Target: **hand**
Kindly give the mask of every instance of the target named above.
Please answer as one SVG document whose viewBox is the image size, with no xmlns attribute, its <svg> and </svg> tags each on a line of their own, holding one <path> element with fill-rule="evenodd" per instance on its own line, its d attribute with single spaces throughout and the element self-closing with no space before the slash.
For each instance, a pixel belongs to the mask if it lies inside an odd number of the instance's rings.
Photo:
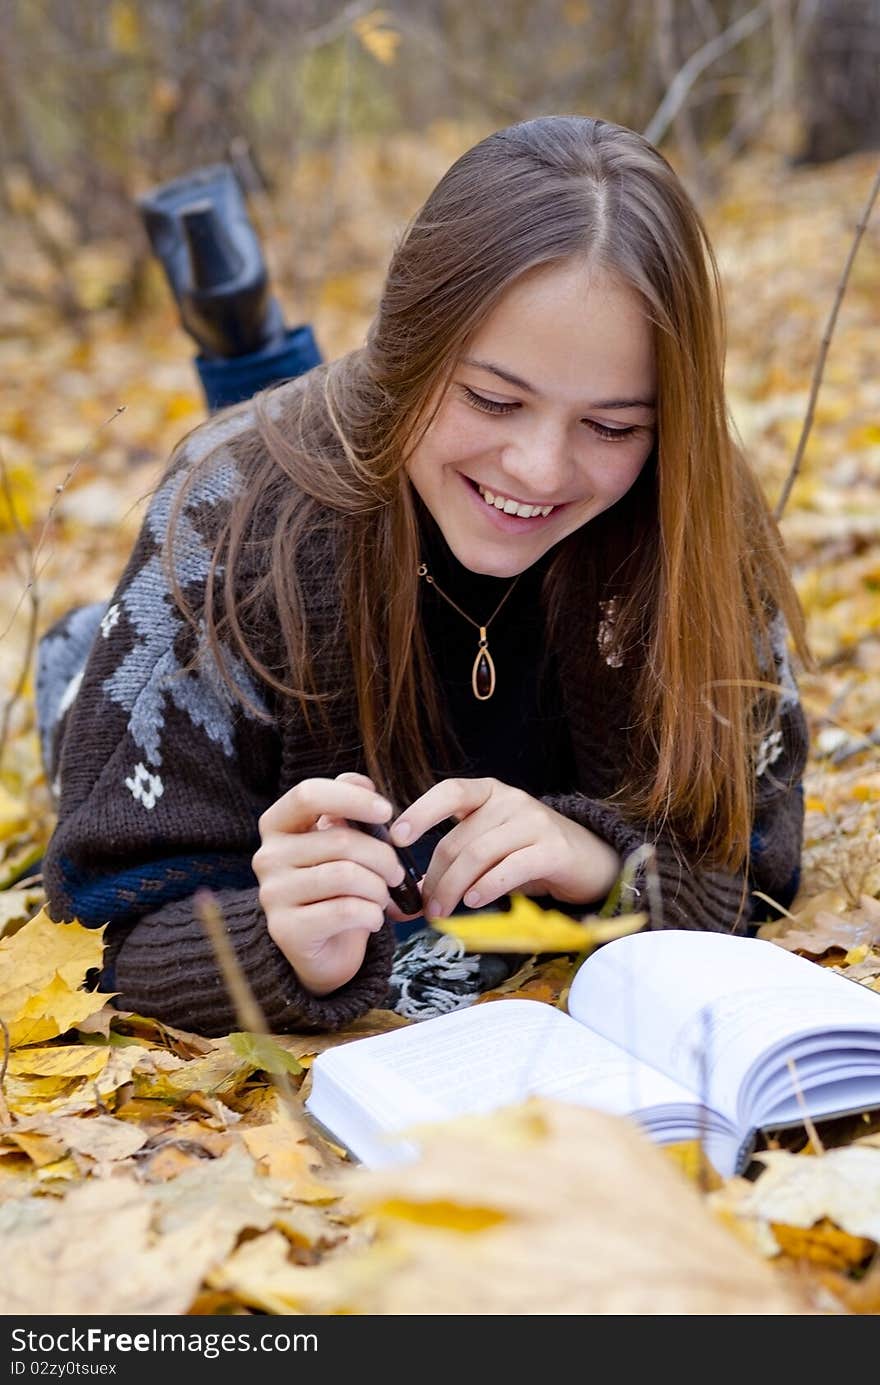
<svg viewBox="0 0 880 1385">
<path fill-rule="evenodd" d="M 460 820 L 437 845 L 422 884 L 427 917 L 448 917 L 461 900 L 469 907 L 483 906 L 516 889 L 528 894 L 548 894 L 562 902 L 589 904 L 607 895 L 622 868 L 617 852 L 594 834 L 523 791 L 491 778 L 456 778 L 438 782 L 397 817 L 389 830 L 396 845 L 408 844 L 448 817 Z"/>
<path fill-rule="evenodd" d="M 418 915 L 402 915 L 390 901 L 387 886 L 400 884 L 405 872 L 392 847 L 347 824 L 346 819 L 386 823 L 392 814 L 391 805 L 377 795 L 370 778 L 350 771 L 333 778 L 304 779 L 275 802 L 259 819 L 261 842 L 252 863 L 259 882 L 259 896 L 271 938 L 288 959 L 302 984 L 315 995 L 326 995 L 352 978 L 362 965 L 369 936 L 384 925 L 387 913 L 396 920 Z"/>
</svg>

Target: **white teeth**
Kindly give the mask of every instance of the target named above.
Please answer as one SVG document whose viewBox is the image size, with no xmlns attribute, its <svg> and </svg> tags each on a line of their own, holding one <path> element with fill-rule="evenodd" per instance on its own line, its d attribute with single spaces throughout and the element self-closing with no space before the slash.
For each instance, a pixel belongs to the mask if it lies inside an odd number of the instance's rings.
<svg viewBox="0 0 880 1385">
<path fill-rule="evenodd" d="M 479 492 L 488 504 L 508 514 L 515 514 L 521 517 L 547 516 L 555 507 L 551 505 L 545 506 L 532 506 L 521 504 L 512 499 L 507 499 L 502 496 L 496 496 L 490 491 L 478 485 Z"/>
</svg>

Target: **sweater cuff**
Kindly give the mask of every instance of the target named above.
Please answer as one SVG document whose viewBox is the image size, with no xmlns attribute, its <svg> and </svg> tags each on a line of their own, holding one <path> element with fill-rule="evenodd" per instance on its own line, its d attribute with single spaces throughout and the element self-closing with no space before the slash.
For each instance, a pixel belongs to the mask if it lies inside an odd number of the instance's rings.
<svg viewBox="0 0 880 1385">
<path fill-rule="evenodd" d="M 209 940 L 188 899 L 166 905 L 123 931 L 108 929 L 104 975 L 118 993 L 116 1007 L 158 1018 L 176 1027 L 215 1038 L 241 1028 Z M 302 986 L 289 962 L 270 937 L 255 889 L 218 891 L 215 897 L 224 919 L 227 934 L 270 1030 L 278 1032 L 333 1030 L 343 1027 L 369 1009 L 382 1004 L 386 996 L 394 946 L 393 930 L 389 923 L 369 938 L 363 964 L 351 981 L 326 996 L 316 997 Z"/>
<path fill-rule="evenodd" d="M 546 796 L 542 800 L 555 810 L 596 834 L 615 849 L 624 861 L 647 842 L 653 849 L 653 858 L 640 865 L 629 888 L 622 895 L 619 909 L 647 912 L 650 928 L 679 928 L 710 931 L 742 931 L 750 915 L 749 899 L 744 875 L 703 867 L 690 860 L 671 836 L 663 835 L 654 840 L 626 821 L 618 810 L 606 803 L 576 793 Z"/>
</svg>

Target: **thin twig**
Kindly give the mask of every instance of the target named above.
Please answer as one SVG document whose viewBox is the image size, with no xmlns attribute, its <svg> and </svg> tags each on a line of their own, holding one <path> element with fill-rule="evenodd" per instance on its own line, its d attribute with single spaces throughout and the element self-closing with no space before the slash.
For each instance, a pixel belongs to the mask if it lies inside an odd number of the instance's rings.
<svg viewBox="0 0 880 1385">
<path fill-rule="evenodd" d="M 5 629 L 0 634 L 0 642 L 9 633 L 25 600 L 30 602 L 30 610 L 23 661 L 16 683 L 4 706 L 0 728 L 0 767 L 5 754 L 13 712 L 25 688 L 37 642 L 40 602 L 38 584 L 48 559 L 38 568 L 40 555 L 53 521 L 57 506 L 80 464 L 94 444 L 96 435 L 125 411 L 126 405 L 120 405 L 96 430 L 95 435 L 76 457 L 63 481 L 55 487 L 55 493 L 45 517 L 38 541 L 32 546 L 16 510 L 13 493 L 4 459 L 0 453 L 0 482 L 13 525 L 20 540 L 28 565 L 26 582 Z"/>
<path fill-rule="evenodd" d="M 55 514 L 61 496 L 68 486 L 79 466 L 94 444 L 94 436 L 75 459 L 63 481 L 55 486 L 55 494 L 46 516 L 41 533 L 33 552 L 30 581 L 36 580 L 45 569 L 45 565 L 38 571 L 36 565 Z M 26 586 L 19 599 L 5 628 L 0 634 L 0 641 L 4 638 L 12 626 L 25 598 L 28 594 L 28 586 Z M 95 431 L 95 436 L 122 414 L 128 406 L 120 405 Z"/>
<path fill-rule="evenodd" d="M 769 904 L 776 910 L 793 922 L 798 923 L 799 921 L 796 916 L 766 893 L 754 889 L 752 892 L 753 897 L 757 898 Z"/>
<path fill-rule="evenodd" d="M 0 1125 L 7 1126 L 12 1124 L 12 1118 L 6 1101 L 4 1089 L 10 1050 L 10 1036 L 8 1026 L 0 1016 L 0 1030 L 2 1028 L 4 1048 L 2 1062 L 0 1066 Z"/>
<path fill-rule="evenodd" d="M 4 456 L 0 452 L 0 484 L 12 524 L 25 556 L 27 567 L 27 577 L 23 595 L 28 594 L 30 609 L 23 662 L 18 677 L 11 694 L 4 707 L 0 731 L 0 766 L 4 756 L 13 709 L 24 691 L 36 643 L 39 617 L 39 596 L 33 573 L 33 554 L 29 540 L 17 510 Z"/>
<path fill-rule="evenodd" d="M 228 936 L 222 913 L 214 895 L 209 889 L 199 889 L 194 900 L 196 913 L 208 936 L 242 1030 L 248 1033 L 271 1037 L 265 1018 L 239 962 Z M 292 1117 L 299 1120 L 300 1114 L 288 1072 L 270 1072 L 267 1074 Z"/>
<path fill-rule="evenodd" d="M 711 1051 L 713 1035 L 712 1024 L 709 1012 L 704 1010 L 702 1017 L 703 1040 L 701 1049 L 698 1055 L 700 1100 L 698 1134 L 698 1161 L 697 1180 L 700 1191 L 706 1195 L 711 1189 L 711 1173 L 714 1169 L 707 1151 L 709 1128 L 709 1112 L 711 1108 Z"/>
<path fill-rule="evenodd" d="M 814 1149 L 819 1156 L 824 1155 L 826 1151 L 807 1108 L 803 1093 L 796 1074 L 795 1064 L 793 1058 L 787 1058 L 787 1064 L 792 1080 L 795 1096 L 802 1113 L 804 1125 Z"/>
<path fill-rule="evenodd" d="M 774 511 L 774 518 L 778 521 L 781 517 L 799 471 L 811 429 L 817 397 L 832 336 L 853 263 L 880 189 L 880 168 L 878 168 L 862 216 L 856 227 L 855 233 L 837 290 L 814 371 L 807 411 L 794 459 L 781 494 Z"/>
<path fill-rule="evenodd" d="M 684 102 L 676 112 L 673 119 L 678 146 L 699 198 L 704 199 L 710 191 L 706 170 L 707 165 L 695 132 L 692 115 Z M 669 84 L 675 79 L 677 61 L 680 55 L 677 51 L 676 19 L 673 0 L 655 0 L 657 10 L 656 45 L 663 78 Z"/>
<path fill-rule="evenodd" d="M 644 138 L 656 145 L 664 136 L 670 124 L 681 108 L 690 90 L 702 72 L 718 58 L 761 27 L 769 15 L 766 0 L 762 0 L 759 4 L 742 16 L 732 25 L 710 40 L 693 54 L 688 59 L 672 80 L 660 105 L 643 132 Z"/>
</svg>

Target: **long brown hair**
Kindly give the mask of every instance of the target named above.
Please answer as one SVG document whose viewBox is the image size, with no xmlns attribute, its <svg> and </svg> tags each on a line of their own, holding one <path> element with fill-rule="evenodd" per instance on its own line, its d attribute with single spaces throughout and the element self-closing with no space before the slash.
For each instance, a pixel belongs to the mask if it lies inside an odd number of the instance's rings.
<svg viewBox="0 0 880 1385">
<path fill-rule="evenodd" d="M 376 785 L 403 806 L 434 782 L 424 735 L 448 745 L 431 664 L 418 623 L 418 523 L 405 461 L 428 426 L 466 344 L 508 288 L 527 271 L 577 258 L 636 290 L 653 325 L 658 375 L 657 445 L 626 502 L 638 541 L 616 565 L 625 578 L 614 631 L 621 647 L 638 648 L 630 768 L 614 801 L 635 820 L 667 821 L 721 865 L 738 866 L 746 859 L 753 810 L 755 752 L 773 700 L 755 690 L 773 676 L 769 615 L 782 612 L 802 659 L 808 659 L 802 619 L 776 526 L 734 434 L 724 397 L 725 314 L 717 266 L 703 223 L 676 174 L 658 151 L 637 133 L 599 119 L 556 115 L 522 122 L 481 140 L 452 165 L 408 227 L 394 252 L 378 309 L 364 345 L 254 403 L 256 422 L 234 449 L 246 479 L 217 544 L 204 613 L 208 645 L 223 670 L 221 643 L 230 637 L 257 675 L 282 695 L 297 699 L 307 723 L 325 696 L 316 680 L 302 560 L 318 531 L 327 534 L 339 578 L 338 638 L 350 648 L 365 764 Z M 571 587 L 573 555 L 584 552 L 571 535 L 560 544 L 543 581 L 550 631 L 557 627 Z M 271 538 L 241 597 L 240 571 L 255 559 L 251 534 L 271 515 Z M 261 621 L 274 622 L 280 643 L 271 667 L 254 652 Z"/>
</svg>

